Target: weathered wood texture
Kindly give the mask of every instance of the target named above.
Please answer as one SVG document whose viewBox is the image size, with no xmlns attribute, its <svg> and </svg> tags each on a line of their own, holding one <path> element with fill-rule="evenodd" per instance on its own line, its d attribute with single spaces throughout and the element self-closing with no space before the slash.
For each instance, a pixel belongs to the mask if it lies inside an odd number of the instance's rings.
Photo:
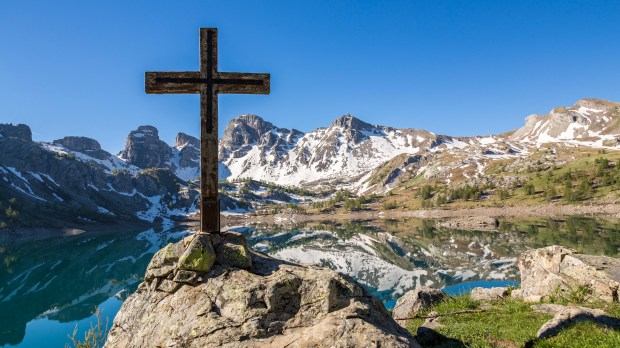
<svg viewBox="0 0 620 348">
<path fill-rule="evenodd" d="M 200 174 L 201 200 L 200 204 L 201 214 L 201 232 L 218 233 L 220 228 L 219 220 L 218 177 L 218 94 L 222 93 L 231 94 L 270 94 L 270 74 L 244 73 L 218 72 L 217 63 L 218 59 L 217 48 L 217 28 L 200 28 L 200 72 L 145 72 L 145 87 L 146 93 L 159 94 L 200 94 L 201 114 L 201 169 Z"/>
</svg>

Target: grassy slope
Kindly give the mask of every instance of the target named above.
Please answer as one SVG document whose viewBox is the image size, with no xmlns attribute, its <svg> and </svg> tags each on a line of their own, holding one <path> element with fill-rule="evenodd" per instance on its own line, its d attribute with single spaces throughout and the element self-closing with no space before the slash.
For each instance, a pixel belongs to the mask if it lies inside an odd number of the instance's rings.
<svg viewBox="0 0 620 348">
<path fill-rule="evenodd" d="M 444 326 L 437 331 L 444 336 L 441 342 L 431 347 L 502 347 L 620 347 L 620 331 L 615 331 L 590 323 L 579 323 L 564 330 L 559 335 L 542 340 L 536 340 L 535 334 L 541 326 L 553 316 L 539 313 L 531 309 L 530 305 L 516 299 L 508 299 L 504 301 L 492 303 L 492 307 L 482 313 L 469 313 L 441 316 L 439 322 Z M 482 306 L 467 295 L 450 298 L 422 314 L 434 311 L 440 314 L 450 313 L 466 309 L 478 309 Z M 620 317 L 620 304 L 581 304 L 590 307 L 605 309 L 609 316 Z M 415 319 L 410 321 L 407 327 L 410 332 L 415 335 L 419 326 L 423 323 L 425 319 Z"/>
<path fill-rule="evenodd" d="M 545 163 L 548 152 L 544 149 L 529 156 L 528 161 L 519 164 L 513 163 L 513 159 L 493 161 L 487 169 L 485 177 L 501 182 L 505 178 L 517 178 L 522 184 L 515 186 L 498 186 L 494 188 L 484 188 L 485 196 L 477 200 L 469 200 L 457 199 L 442 205 L 432 204 L 443 209 L 466 209 L 471 207 L 526 206 L 545 204 L 551 201 L 562 204 L 577 204 L 607 197 L 620 197 L 620 185 L 601 185 L 600 178 L 595 177 L 596 164 L 595 159 L 606 158 L 611 162 L 607 172 L 612 175 L 617 175 L 615 169 L 620 160 L 620 151 L 609 151 L 604 154 L 597 153 L 599 150 L 588 148 L 563 148 L 555 159 L 562 164 L 553 165 L 548 168 L 543 164 L 539 166 L 538 162 Z M 420 196 L 421 188 L 425 185 L 433 185 L 433 198 L 439 194 L 446 194 L 450 188 L 463 184 L 464 180 L 454 180 L 450 187 L 445 186 L 434 179 L 428 180 L 419 175 L 410 180 L 402 183 L 389 194 L 381 198 L 381 204 L 394 206 L 398 209 L 408 210 L 425 209 L 423 201 Z M 564 188 L 564 182 L 551 182 L 548 172 L 555 178 L 560 178 L 568 171 L 591 177 L 592 196 L 586 200 L 580 199 L 569 201 L 563 198 Z M 550 185 L 554 186 L 557 192 L 554 198 L 545 197 L 544 189 Z M 534 185 L 535 195 L 528 195 L 524 187 L 527 182 Z M 582 178 L 577 176 L 572 181 L 572 189 L 577 190 Z M 509 192 L 509 197 L 500 197 L 499 192 L 502 188 Z"/>
</svg>

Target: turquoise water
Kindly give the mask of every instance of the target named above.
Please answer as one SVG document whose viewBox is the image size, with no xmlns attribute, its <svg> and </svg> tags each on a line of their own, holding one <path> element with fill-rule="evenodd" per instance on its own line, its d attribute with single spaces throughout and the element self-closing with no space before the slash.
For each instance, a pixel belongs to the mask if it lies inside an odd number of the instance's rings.
<svg viewBox="0 0 620 348">
<path fill-rule="evenodd" d="M 514 257 L 524 250 L 555 243 L 584 250 L 589 253 L 617 256 L 620 245 L 618 225 L 586 219 L 576 219 L 571 221 L 532 221 L 504 224 L 502 233 L 451 230 L 435 227 L 433 222 L 419 220 L 385 221 L 359 221 L 348 223 L 311 224 L 286 228 L 278 227 L 239 227 L 234 229 L 245 234 L 253 247 L 278 257 L 293 261 L 321 263 L 355 278 L 391 308 L 402 293 L 423 284 L 442 289 L 451 294 L 466 293 L 476 286 L 492 287 L 518 284 L 518 272 Z M 134 231 L 118 229 L 114 231 L 16 240 L 0 236 L 0 346 L 19 347 L 63 347 L 77 325 L 79 339 L 91 325 L 96 323 L 95 311 L 99 310 L 110 326 L 124 299 L 136 289 L 153 254 L 166 244 L 180 239 L 189 233 L 183 229 Z"/>
<path fill-rule="evenodd" d="M 100 309 L 103 319 L 108 319 L 110 325 L 125 298 L 136 289 L 153 254 L 167 243 L 181 238 L 188 232 L 180 230 L 165 231 L 150 229 L 143 231 L 133 231 L 121 230 L 15 241 L 9 242 L 5 237 L 0 245 L 0 259 L 3 263 L 0 269 L 0 346 L 37 347 L 62 347 L 69 342 L 68 337 L 77 325 L 79 339 L 95 320 L 95 310 Z"/>
</svg>

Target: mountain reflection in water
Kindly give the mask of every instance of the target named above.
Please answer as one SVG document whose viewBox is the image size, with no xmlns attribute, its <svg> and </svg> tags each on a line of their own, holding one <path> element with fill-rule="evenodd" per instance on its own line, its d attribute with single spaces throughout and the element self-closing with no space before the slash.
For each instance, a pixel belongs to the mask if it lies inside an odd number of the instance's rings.
<svg viewBox="0 0 620 348">
<path fill-rule="evenodd" d="M 73 322 L 91 317 L 99 305 L 108 299 L 116 297 L 123 300 L 136 289 L 153 254 L 170 241 L 180 239 L 187 231 L 158 231 L 151 229 L 142 232 L 126 231 L 87 233 L 11 242 L 4 238 L 0 247 L 0 258 L 3 263 L 0 269 L 0 346 L 20 344 L 28 333 L 25 325 L 32 321 L 45 319 L 49 325 Z M 62 347 L 68 342 L 67 335 L 73 331 L 73 326 L 59 337 L 41 337 L 30 341 L 32 346 L 45 347 Z M 52 327 L 47 327 L 45 331 L 54 331 Z M 105 313 L 112 318 L 116 313 Z M 83 337 L 81 333 L 77 337 Z"/>
<path fill-rule="evenodd" d="M 500 232 L 466 231 L 437 227 L 434 221 L 413 219 L 405 220 L 358 221 L 343 223 L 311 223 L 290 227 L 253 225 L 231 228 L 246 235 L 252 247 L 276 257 L 298 262 L 321 263 L 357 279 L 379 297 L 387 306 L 391 306 L 399 295 L 420 285 L 428 285 L 457 293 L 473 286 L 497 286 L 519 282 L 516 255 L 525 250 L 558 243 L 586 253 L 617 256 L 620 248 L 620 224 L 583 218 L 569 218 L 562 220 L 541 219 L 505 221 L 500 225 Z M 39 346 L 63 346 L 77 322 L 84 331 L 93 320 L 93 314 L 98 307 L 104 307 L 104 315 L 112 320 L 122 301 L 137 287 L 153 254 L 163 246 L 188 234 L 187 230 L 175 229 L 166 231 L 150 229 L 146 231 L 126 231 L 87 233 L 77 235 L 13 241 L 0 234 L 0 258 L 3 263 L 0 273 L 0 345 Z"/>
</svg>

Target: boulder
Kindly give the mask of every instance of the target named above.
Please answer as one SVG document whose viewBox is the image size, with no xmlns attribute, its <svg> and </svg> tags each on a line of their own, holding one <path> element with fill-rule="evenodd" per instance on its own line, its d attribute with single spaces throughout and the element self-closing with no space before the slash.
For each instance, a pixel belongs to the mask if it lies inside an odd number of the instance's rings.
<svg viewBox="0 0 620 348">
<path fill-rule="evenodd" d="M 618 290 L 620 286 L 620 260 L 613 257 L 585 255 L 561 246 L 554 245 L 547 247 L 528 251 L 519 256 L 518 263 L 521 276 L 521 288 L 520 295 L 524 298 L 537 298 L 544 299 L 553 296 L 563 296 L 576 291 L 581 291 L 587 293 L 586 300 L 595 301 L 618 302 Z"/>
<path fill-rule="evenodd" d="M 446 295 L 442 290 L 428 287 L 423 287 L 409 291 L 397 300 L 396 304 L 393 311 L 393 316 L 395 320 L 403 321 L 411 318 L 421 311 L 431 308 L 433 305 L 442 301 Z"/>
<path fill-rule="evenodd" d="M 471 298 L 475 301 L 479 301 L 483 302 L 488 301 L 502 300 L 509 295 L 509 290 L 503 287 L 499 287 L 487 288 L 477 287 L 472 289 L 471 294 Z"/>
<path fill-rule="evenodd" d="M 179 258 L 185 249 L 183 243 L 179 243 L 171 244 L 173 243 L 167 245 L 156 253 L 151 260 L 147 268 L 145 276 L 145 280 L 148 281 L 158 277 L 165 278 L 176 269 Z M 184 239 L 188 242 L 194 237 L 191 236 Z"/>
<path fill-rule="evenodd" d="M 214 235 L 212 238 L 217 257 L 217 263 L 221 265 L 240 268 L 248 268 L 252 266 L 249 248 L 248 247 L 246 238 L 241 233 L 235 232 L 227 232 L 226 238 L 218 238 L 218 235 Z"/>
<path fill-rule="evenodd" d="M 216 254 L 212 244 L 210 234 L 196 234 L 179 258 L 177 266 L 179 270 L 192 271 L 200 273 L 205 273 L 210 271 L 215 262 Z"/>
<path fill-rule="evenodd" d="M 416 334 L 416 338 L 419 343 L 425 346 L 434 346 L 442 342 L 445 337 L 436 330 L 444 326 L 438 322 L 438 312 L 432 312 L 423 324 L 418 327 Z"/>
<path fill-rule="evenodd" d="M 570 325 L 578 322 L 589 321 L 615 330 L 620 329 L 620 319 L 607 316 L 603 310 L 576 306 L 566 306 L 545 304 L 547 305 L 532 306 L 533 309 L 540 312 L 554 315 L 554 317 L 541 326 L 536 335 L 537 338 L 542 339 L 557 335 L 563 329 Z"/>
<path fill-rule="evenodd" d="M 116 317 L 106 342 L 105 347 L 307 347 L 419 347 L 414 338 L 393 320 L 383 304 L 353 280 L 322 266 L 301 266 L 278 260 L 249 249 L 243 235 L 224 231 L 219 235 L 199 235 L 165 247 L 154 256 L 147 270 L 148 277 L 124 303 Z M 213 248 L 215 262 L 208 272 L 187 271 L 179 269 L 182 257 L 190 249 L 204 251 L 208 244 Z M 168 273 L 168 266 L 174 262 L 178 256 L 177 267 Z M 249 262 L 242 260 L 245 255 L 251 258 Z M 226 257 L 219 256 L 221 251 L 227 253 Z M 231 263 L 245 268 L 231 267 Z"/>
</svg>

